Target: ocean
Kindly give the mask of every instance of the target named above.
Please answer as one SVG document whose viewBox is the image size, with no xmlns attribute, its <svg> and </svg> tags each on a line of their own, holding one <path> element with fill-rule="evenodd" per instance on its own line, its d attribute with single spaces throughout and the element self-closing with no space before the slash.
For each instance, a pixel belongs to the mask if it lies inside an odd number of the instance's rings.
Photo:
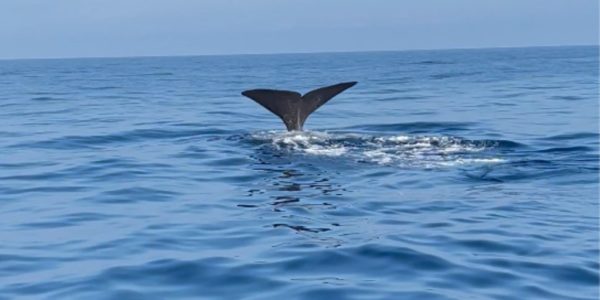
<svg viewBox="0 0 600 300">
<path fill-rule="evenodd" d="M 6 60 L 0 62 L 0 299 L 599 299 L 599 158 L 598 47 L 592 46 L 376 52 L 216 56 Z M 281 120 L 240 93 L 245 89 L 266 88 L 306 91 L 343 81 L 358 81 L 357 85 L 332 99 L 307 119 L 304 133 L 287 133 Z"/>
</svg>

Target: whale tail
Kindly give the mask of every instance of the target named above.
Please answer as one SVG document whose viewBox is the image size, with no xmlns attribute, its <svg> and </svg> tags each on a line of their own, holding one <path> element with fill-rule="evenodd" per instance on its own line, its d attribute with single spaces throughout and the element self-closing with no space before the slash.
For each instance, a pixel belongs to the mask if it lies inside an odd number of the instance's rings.
<svg viewBox="0 0 600 300">
<path fill-rule="evenodd" d="M 280 117 L 285 124 L 288 131 L 296 130 L 301 131 L 305 122 L 309 115 L 325 103 L 338 94 L 355 85 L 358 82 L 345 82 L 313 90 L 303 95 L 297 92 L 281 90 L 261 89 L 255 89 L 242 92 L 243 95 L 255 101 L 276 115 Z"/>
</svg>

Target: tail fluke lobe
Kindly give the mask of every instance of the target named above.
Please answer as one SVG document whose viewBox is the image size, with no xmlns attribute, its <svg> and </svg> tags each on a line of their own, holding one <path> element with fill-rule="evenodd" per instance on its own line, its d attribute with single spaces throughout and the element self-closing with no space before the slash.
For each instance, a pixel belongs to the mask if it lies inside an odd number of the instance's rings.
<svg viewBox="0 0 600 300">
<path fill-rule="evenodd" d="M 288 131 L 297 130 L 302 130 L 303 125 L 309 115 L 325 103 L 338 94 L 355 85 L 358 82 L 346 82 L 334 85 L 316 89 L 307 93 L 303 96 L 296 92 L 281 90 L 260 89 L 248 90 L 241 94 L 255 101 L 276 115 L 280 117 L 285 124 Z"/>
<path fill-rule="evenodd" d="M 303 107 L 305 110 L 306 115 L 305 119 L 313 112 L 328 101 L 338 94 L 351 87 L 355 85 L 358 82 L 346 82 L 316 89 L 309 92 L 302 96 L 303 102 Z"/>
<path fill-rule="evenodd" d="M 241 93 L 243 95 L 255 101 L 276 115 L 280 117 L 287 127 L 288 131 L 297 130 L 302 130 L 302 122 L 300 122 L 300 109 L 302 98 L 298 92 L 280 90 L 258 89 L 254 90 L 248 90 Z"/>
</svg>

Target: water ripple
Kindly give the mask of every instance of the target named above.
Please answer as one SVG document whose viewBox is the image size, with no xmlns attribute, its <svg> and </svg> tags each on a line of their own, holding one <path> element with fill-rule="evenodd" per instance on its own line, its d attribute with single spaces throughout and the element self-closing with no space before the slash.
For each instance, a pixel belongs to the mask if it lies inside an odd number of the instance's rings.
<svg viewBox="0 0 600 300">
<path fill-rule="evenodd" d="M 599 163 L 597 47 L 553 47 L 545 48 L 270 55 L 0 61 L 0 119 L 0 299 L 586 299 L 598 299 L 598 201 Z M 239 95 L 239 91 L 259 86 L 303 90 L 337 81 L 354 80 L 361 82 L 315 112 L 307 122 L 310 132 L 286 133 L 277 117 Z"/>
</svg>

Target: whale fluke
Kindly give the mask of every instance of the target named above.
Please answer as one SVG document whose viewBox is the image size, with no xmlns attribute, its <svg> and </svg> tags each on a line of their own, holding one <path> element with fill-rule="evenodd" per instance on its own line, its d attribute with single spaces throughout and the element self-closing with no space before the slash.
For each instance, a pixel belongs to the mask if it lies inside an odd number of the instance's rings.
<svg viewBox="0 0 600 300">
<path fill-rule="evenodd" d="M 243 95 L 255 101 L 282 119 L 286 126 L 288 131 L 296 130 L 301 131 L 308 116 L 333 97 L 345 90 L 355 85 L 358 82 L 345 82 L 313 90 L 302 96 L 300 93 L 292 91 L 264 89 L 255 89 L 242 92 Z"/>
</svg>

